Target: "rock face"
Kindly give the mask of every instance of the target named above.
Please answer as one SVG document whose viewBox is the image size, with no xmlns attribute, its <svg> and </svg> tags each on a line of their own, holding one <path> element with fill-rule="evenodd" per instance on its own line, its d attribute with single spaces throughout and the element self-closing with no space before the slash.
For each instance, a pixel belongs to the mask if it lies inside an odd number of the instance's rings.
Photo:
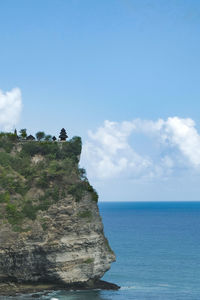
<svg viewBox="0 0 200 300">
<path fill-rule="evenodd" d="M 103 228 L 97 205 L 91 198 L 89 192 L 78 202 L 74 201 L 73 197 L 66 197 L 50 207 L 46 212 L 39 212 L 39 218 L 45 220 L 45 231 L 40 223 L 36 220 L 31 231 L 20 233 L 14 232 L 7 226 L 1 228 L 0 233 L 0 281 L 33 282 L 58 282 L 67 284 L 85 282 L 101 278 L 110 267 L 111 263 L 115 260 L 115 256 L 109 245 L 107 240 L 104 235 Z"/>
<path fill-rule="evenodd" d="M 27 180 L 23 173 L 23 168 L 20 174 L 16 173 L 15 165 L 13 165 L 13 178 L 19 178 L 25 186 L 25 192 L 18 194 L 12 188 L 9 198 L 6 186 L 3 181 L 0 191 L 3 195 L 0 199 L 1 216 L 0 221 L 0 282 L 31 283 L 52 283 L 70 285 L 91 284 L 103 276 L 106 271 L 110 268 L 112 262 L 115 261 L 115 256 L 109 245 L 107 240 L 104 235 L 102 222 L 99 213 L 97 202 L 94 198 L 94 193 L 87 180 L 84 183 L 80 178 L 76 160 L 76 166 L 68 176 L 58 174 L 57 168 L 54 175 L 51 174 L 55 168 L 56 163 L 54 157 L 53 166 L 49 173 L 45 171 L 45 182 L 46 194 L 49 196 L 53 186 L 59 188 L 56 201 L 52 200 L 51 196 L 47 200 L 44 196 L 44 190 L 38 187 L 40 168 L 39 163 L 43 163 L 41 171 L 47 170 L 52 166 L 52 161 L 50 156 L 47 158 L 43 155 L 35 168 L 35 163 L 34 154 L 26 159 L 34 169 L 36 175 L 26 184 Z M 74 196 L 71 191 L 83 184 L 88 188 L 79 193 L 79 197 Z M 29 217 L 31 211 L 27 211 L 27 204 L 30 210 L 37 208 L 37 214 Z M 41 206 L 40 201 L 45 201 L 49 201 L 47 206 Z M 59 161 L 59 167 L 63 165 L 61 158 Z M 4 172 L 4 177 L 7 176 L 2 166 L 2 172 Z M 46 187 L 46 180 L 48 184 Z"/>
</svg>

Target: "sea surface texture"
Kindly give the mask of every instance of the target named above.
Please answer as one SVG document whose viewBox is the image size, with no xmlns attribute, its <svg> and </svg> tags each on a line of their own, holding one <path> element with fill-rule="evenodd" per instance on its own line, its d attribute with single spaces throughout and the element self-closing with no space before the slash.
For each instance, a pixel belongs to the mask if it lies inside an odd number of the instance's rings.
<svg viewBox="0 0 200 300">
<path fill-rule="evenodd" d="M 105 229 L 105 233 L 109 240 L 112 248 L 115 252 L 117 257 L 117 262 L 112 264 L 111 270 L 105 275 L 103 279 L 118 284 L 122 288 L 118 291 L 91 291 L 69 292 L 60 291 L 50 293 L 46 295 L 40 294 L 38 299 L 98 300 L 135 300 L 195 300 L 200 299 L 200 203 L 191 202 L 139 203 L 140 202 L 130 203 L 123 202 L 119 203 L 99 203 Z M 34 299 L 30 296 L 24 295 L 13 298 L 16 299 Z M 10 297 L 0 297 L 1 300 L 13 299 Z"/>
</svg>

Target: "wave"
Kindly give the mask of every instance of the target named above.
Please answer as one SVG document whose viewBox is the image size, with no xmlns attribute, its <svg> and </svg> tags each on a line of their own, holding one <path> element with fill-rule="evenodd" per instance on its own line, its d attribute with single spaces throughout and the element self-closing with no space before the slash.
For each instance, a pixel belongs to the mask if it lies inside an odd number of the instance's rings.
<svg viewBox="0 0 200 300">
<path fill-rule="evenodd" d="M 158 284 L 153 286 L 137 285 L 127 286 L 123 286 L 119 289 L 122 290 L 133 290 L 131 289 L 138 290 L 156 290 L 164 288 L 166 289 L 167 288 L 173 287 L 172 286 L 166 283 L 167 284 L 163 283 L 160 283 L 162 284 Z"/>
</svg>

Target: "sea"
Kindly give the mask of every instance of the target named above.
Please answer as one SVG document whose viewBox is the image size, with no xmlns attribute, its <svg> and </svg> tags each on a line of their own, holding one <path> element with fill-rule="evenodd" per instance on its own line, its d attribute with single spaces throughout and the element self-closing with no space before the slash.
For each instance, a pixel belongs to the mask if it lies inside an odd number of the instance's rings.
<svg viewBox="0 0 200 300">
<path fill-rule="evenodd" d="M 118 284 L 121 288 L 117 291 L 102 291 L 98 290 L 92 291 L 61 291 L 51 292 L 47 294 L 29 295 L 22 295 L 14 297 L 0 297 L 0 300 L 16 299 L 21 300 L 29 300 L 36 296 L 40 299 L 59 300 L 135 300 L 196 300 L 200 299 L 200 202 L 120 202 L 116 203 L 100 202 L 99 206 L 104 225 L 105 233 L 109 240 L 110 244 L 116 255 L 116 262 L 112 264 L 111 268 L 102 279 Z"/>
</svg>

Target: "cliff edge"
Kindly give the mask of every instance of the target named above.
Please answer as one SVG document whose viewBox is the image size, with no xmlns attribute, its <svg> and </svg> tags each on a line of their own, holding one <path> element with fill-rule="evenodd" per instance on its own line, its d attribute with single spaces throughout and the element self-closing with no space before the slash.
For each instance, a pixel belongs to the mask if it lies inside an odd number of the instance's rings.
<svg viewBox="0 0 200 300">
<path fill-rule="evenodd" d="M 95 287 L 95 283 L 101 278 L 115 260 L 115 256 L 104 234 L 103 227 L 97 204 L 98 196 L 96 192 L 87 180 L 84 169 L 80 169 L 78 165 L 81 152 L 81 140 L 78 136 L 66 142 L 30 142 L 16 141 L 10 134 L 0 134 L 0 283 L 31 284 L 45 283 L 77 287 Z"/>
</svg>

